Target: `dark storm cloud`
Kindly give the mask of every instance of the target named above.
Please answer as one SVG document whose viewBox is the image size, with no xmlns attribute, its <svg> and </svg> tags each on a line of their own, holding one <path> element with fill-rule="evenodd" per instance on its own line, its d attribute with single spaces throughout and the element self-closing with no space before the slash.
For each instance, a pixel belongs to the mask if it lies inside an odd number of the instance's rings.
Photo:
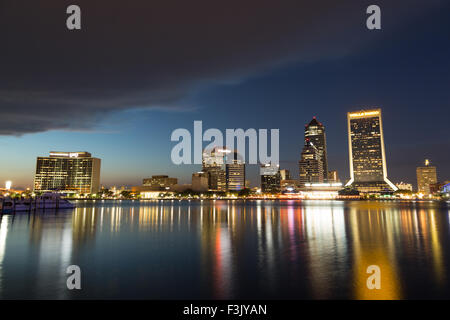
<svg viewBox="0 0 450 320">
<path fill-rule="evenodd" d="M 1 0 L 0 7 L 0 134 L 12 135 L 56 129 L 71 129 L 75 130 L 91 128 L 108 113 L 133 108 L 183 108 L 187 99 L 196 90 L 207 85 L 234 82 L 256 73 L 293 61 L 308 62 L 325 58 L 335 58 L 361 48 L 366 42 L 383 38 L 383 33 L 376 34 L 365 29 L 365 9 L 371 2 L 326 0 L 316 1 L 266 1 L 262 0 L 216 1 L 173 1 L 169 0 L 123 1 Z M 415 0 L 406 2 L 376 1 L 382 8 L 384 29 L 403 23 L 410 17 L 440 2 Z M 65 25 L 66 7 L 70 4 L 78 4 L 82 10 L 82 31 L 68 31 Z"/>
</svg>

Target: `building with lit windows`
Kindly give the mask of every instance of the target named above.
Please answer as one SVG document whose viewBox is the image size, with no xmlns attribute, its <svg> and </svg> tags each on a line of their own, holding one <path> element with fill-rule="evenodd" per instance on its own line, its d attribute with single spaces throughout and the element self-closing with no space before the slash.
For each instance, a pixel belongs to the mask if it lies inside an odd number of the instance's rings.
<svg viewBox="0 0 450 320">
<path fill-rule="evenodd" d="M 328 173 L 327 150 L 325 129 L 324 125 L 317 120 L 315 116 L 309 123 L 310 124 L 305 125 L 305 130 L 304 134 L 305 142 L 308 140 L 317 148 L 320 158 L 322 168 L 323 172 L 323 181 L 327 181 L 328 177 Z"/>
<path fill-rule="evenodd" d="M 329 181 L 324 183 L 307 183 L 301 188 L 300 195 L 305 199 L 336 199 L 340 190 L 342 189 L 342 183 L 336 182 L 330 183 Z"/>
<path fill-rule="evenodd" d="M 86 152 L 57 152 L 51 151 L 48 157 L 37 157 L 37 161 L 34 182 L 34 192 L 53 191 L 72 193 L 98 193 L 100 185 L 100 173 L 101 159 L 92 157 L 90 153 Z"/>
<path fill-rule="evenodd" d="M 232 151 L 225 149 L 217 147 L 210 150 L 204 150 L 202 156 L 202 172 L 208 173 L 208 186 L 209 190 L 216 191 L 227 191 L 226 166 L 225 168 L 226 160 L 226 155 Z"/>
<path fill-rule="evenodd" d="M 301 155 L 301 159 L 299 162 L 299 179 L 300 187 L 304 186 L 307 183 L 323 183 L 324 181 L 323 168 L 319 150 L 315 146 L 312 142 L 306 139 Z"/>
<path fill-rule="evenodd" d="M 238 153 L 235 150 L 226 154 L 226 181 L 227 191 L 239 191 L 245 188 L 245 164 Z"/>
<path fill-rule="evenodd" d="M 177 178 L 172 178 L 166 175 L 154 175 L 150 178 L 147 178 L 143 179 L 143 186 L 147 187 L 151 187 L 165 189 L 168 187 L 170 188 L 170 187 L 175 185 L 179 182 Z"/>
<path fill-rule="evenodd" d="M 202 172 L 208 173 L 208 186 L 210 191 L 239 191 L 245 188 L 245 164 L 244 162 L 236 151 L 232 151 L 223 147 L 216 147 L 210 150 L 204 150 L 202 157 Z"/>
<path fill-rule="evenodd" d="M 436 184 L 437 182 L 437 171 L 435 166 L 430 166 L 430 160 L 426 159 L 423 167 L 416 167 L 417 183 L 418 189 L 418 193 L 421 193 L 425 195 L 429 195 L 431 194 L 430 185 Z"/>
<path fill-rule="evenodd" d="M 387 178 L 387 171 L 382 121 L 381 109 L 373 109 L 369 110 L 363 110 L 347 113 L 350 172 L 350 179 L 345 186 L 351 186 L 363 193 L 377 193 L 391 191 L 396 191 L 397 187 Z"/>
<path fill-rule="evenodd" d="M 279 168 L 279 165 L 266 164 L 261 166 L 260 170 L 261 182 L 261 189 L 262 193 L 279 193 L 281 190 L 281 176 Z"/>
<path fill-rule="evenodd" d="M 328 171 L 328 182 L 332 182 L 330 183 L 336 182 L 340 182 L 339 175 L 338 176 L 338 171 L 336 170 L 330 170 L 332 171 Z"/>
<path fill-rule="evenodd" d="M 291 179 L 290 175 L 290 171 L 286 169 L 283 169 L 279 170 L 279 171 L 281 178 L 281 180 L 289 180 Z"/>
</svg>

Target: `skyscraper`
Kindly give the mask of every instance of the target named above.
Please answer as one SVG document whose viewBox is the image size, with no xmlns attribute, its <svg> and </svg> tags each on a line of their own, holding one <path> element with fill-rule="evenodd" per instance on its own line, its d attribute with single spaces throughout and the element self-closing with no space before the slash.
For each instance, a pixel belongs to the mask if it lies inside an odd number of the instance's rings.
<svg viewBox="0 0 450 320">
<path fill-rule="evenodd" d="M 322 123 L 321 123 L 315 118 L 317 117 L 313 117 L 309 124 L 305 125 L 305 129 L 304 138 L 306 142 L 307 138 L 318 150 L 322 165 L 323 173 L 323 181 L 327 181 L 328 177 L 327 149 L 326 142 L 326 138 L 325 129 Z"/>
<path fill-rule="evenodd" d="M 346 185 L 351 186 L 362 192 L 378 192 L 390 190 L 397 190 L 396 186 L 388 180 L 387 175 L 384 140 L 381 113 L 381 109 L 373 109 L 369 110 L 363 110 L 347 113 L 349 154 L 350 170 L 350 179 Z"/>
<path fill-rule="evenodd" d="M 423 195 L 428 195 L 431 193 L 430 189 L 430 185 L 438 183 L 437 182 L 437 171 L 435 166 L 430 166 L 430 162 L 427 158 L 425 161 L 425 166 L 421 167 L 417 167 L 416 171 L 417 177 L 418 192 L 425 194 Z"/>
<path fill-rule="evenodd" d="M 319 150 L 314 145 L 309 139 L 306 139 L 301 155 L 301 159 L 299 162 L 299 178 L 300 186 L 304 186 L 305 183 L 321 183 L 324 181 L 323 168 Z"/>
<path fill-rule="evenodd" d="M 227 191 L 239 191 L 245 188 L 245 164 L 238 153 L 235 150 L 226 154 L 226 179 Z"/>
<path fill-rule="evenodd" d="M 205 172 L 198 172 L 192 174 L 192 190 L 201 192 L 206 191 L 208 191 L 209 187 L 208 182 L 208 174 Z"/>
<path fill-rule="evenodd" d="M 99 191 L 100 179 L 100 170 L 101 160 L 98 158 L 93 158 L 89 152 L 57 152 L 51 151 L 49 157 L 38 157 L 37 162 L 34 183 L 34 191 L 58 191 L 78 193 L 95 193 Z"/>
<path fill-rule="evenodd" d="M 210 190 L 217 191 L 227 191 L 226 170 L 225 164 L 226 160 L 226 156 L 230 151 L 223 148 L 217 147 L 211 150 L 204 150 L 202 157 L 202 171 L 208 174 L 208 186 Z"/>
<path fill-rule="evenodd" d="M 279 167 L 278 165 L 266 164 L 265 165 L 261 165 L 260 171 L 261 181 L 261 191 L 264 193 L 276 193 L 280 192 L 281 188 L 280 182 L 281 180 L 281 176 L 280 172 Z"/>
</svg>

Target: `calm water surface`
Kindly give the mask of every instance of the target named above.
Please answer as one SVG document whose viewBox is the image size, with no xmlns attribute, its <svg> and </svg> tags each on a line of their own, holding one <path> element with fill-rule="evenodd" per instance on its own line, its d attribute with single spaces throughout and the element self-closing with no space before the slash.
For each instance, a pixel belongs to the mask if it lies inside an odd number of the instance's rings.
<svg viewBox="0 0 450 320">
<path fill-rule="evenodd" d="M 30 299 L 104 299 L 108 298 L 135 299 L 229 299 L 237 298 L 258 299 L 385 299 L 450 298 L 450 209 L 447 203 L 416 202 L 314 201 L 220 201 L 145 201 L 100 202 L 79 201 L 75 210 L 24 213 L 0 216 L 0 298 L 7 299 L 25 298 Z M 73 264 L 79 265 L 82 272 L 82 291 L 69 291 L 66 287 L 66 267 Z M 381 290 L 368 290 L 366 285 L 368 265 L 378 265 L 381 270 Z"/>
</svg>

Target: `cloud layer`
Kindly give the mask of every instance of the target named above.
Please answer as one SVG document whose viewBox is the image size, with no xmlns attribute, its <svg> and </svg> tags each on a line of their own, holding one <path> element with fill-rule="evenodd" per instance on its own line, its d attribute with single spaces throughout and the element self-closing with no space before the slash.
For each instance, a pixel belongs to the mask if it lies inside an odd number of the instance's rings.
<svg viewBox="0 0 450 320">
<path fill-rule="evenodd" d="M 186 100 L 194 91 L 209 85 L 234 82 L 254 74 L 294 61 L 309 62 L 326 58 L 334 58 L 357 51 L 368 42 L 382 39 L 385 29 L 404 23 L 410 17 L 441 2 L 412 0 L 406 9 L 403 4 L 377 1 L 382 8 L 384 31 L 376 34 L 365 29 L 365 9 L 371 3 L 359 0 L 343 1 L 330 0 L 308 1 L 293 0 L 185 1 L 166 0 L 152 1 L 75 1 L 82 8 L 82 31 L 70 31 L 66 29 L 66 9 L 73 1 L 55 1 L 3 0 L 0 5 L 0 135 L 18 135 L 55 129 L 75 130 L 92 128 L 105 114 L 133 108 L 184 108 Z"/>
</svg>

